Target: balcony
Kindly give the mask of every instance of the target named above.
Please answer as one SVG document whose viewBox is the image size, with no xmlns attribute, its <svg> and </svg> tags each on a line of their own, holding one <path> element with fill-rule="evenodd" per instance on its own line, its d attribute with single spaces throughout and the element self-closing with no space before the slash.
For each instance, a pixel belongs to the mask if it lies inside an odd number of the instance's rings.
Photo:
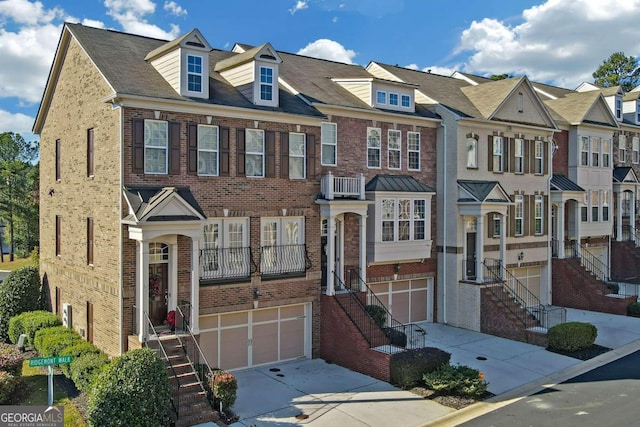
<svg viewBox="0 0 640 427">
<path fill-rule="evenodd" d="M 260 265 L 260 271 L 263 278 L 273 278 L 287 276 L 300 276 L 306 274 L 306 270 L 310 269 L 311 265 L 304 243 L 296 245 L 266 246 L 261 248 Z"/>
<path fill-rule="evenodd" d="M 200 251 L 200 281 L 221 281 L 242 279 L 246 279 L 250 277 L 252 272 L 257 269 L 253 261 L 250 247 L 240 247 L 238 248 L 228 248 L 204 249 Z"/>
<path fill-rule="evenodd" d="M 356 198 L 360 200 L 365 200 L 365 179 L 363 174 L 360 174 L 359 177 L 336 177 L 330 172 L 326 175 L 322 176 L 321 181 L 321 193 L 323 198 L 327 200 L 333 200 L 336 198 Z"/>
</svg>

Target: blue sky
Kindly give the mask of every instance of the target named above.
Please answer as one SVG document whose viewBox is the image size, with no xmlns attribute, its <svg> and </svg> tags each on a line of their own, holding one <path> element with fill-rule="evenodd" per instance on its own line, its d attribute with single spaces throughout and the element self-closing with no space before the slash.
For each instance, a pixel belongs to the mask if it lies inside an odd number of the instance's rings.
<svg viewBox="0 0 640 427">
<path fill-rule="evenodd" d="M 230 49 L 235 42 L 258 44 L 269 42 L 278 50 L 363 65 L 372 60 L 448 75 L 455 70 L 484 75 L 507 73 L 516 75 L 527 74 L 531 79 L 573 89 L 583 81 L 592 81 L 591 73 L 613 52 L 621 51 L 628 55 L 640 56 L 640 0 L 280 0 L 4 0 L 0 0 L 0 130 L 20 133 L 27 140 L 36 139 L 31 130 L 64 21 L 67 21 L 170 40 L 194 28 L 199 29 L 215 49 Z"/>
</svg>

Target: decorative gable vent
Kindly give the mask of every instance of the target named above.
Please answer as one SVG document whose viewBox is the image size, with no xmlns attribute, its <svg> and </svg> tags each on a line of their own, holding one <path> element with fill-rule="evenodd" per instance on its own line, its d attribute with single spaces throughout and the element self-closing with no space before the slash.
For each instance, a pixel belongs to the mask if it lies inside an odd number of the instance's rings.
<svg viewBox="0 0 640 427">
<path fill-rule="evenodd" d="M 214 70 L 219 72 L 229 83 L 235 87 L 249 100 L 256 105 L 279 107 L 279 65 L 282 60 L 271 44 L 267 43 L 247 50 L 241 47 L 233 49 L 237 54 L 217 63 Z"/>
<path fill-rule="evenodd" d="M 188 33 L 174 40 L 163 45 L 149 53 L 146 58 L 174 89 L 179 95 L 207 99 L 209 98 L 209 52 L 213 49 L 198 30 L 194 29 Z"/>
</svg>

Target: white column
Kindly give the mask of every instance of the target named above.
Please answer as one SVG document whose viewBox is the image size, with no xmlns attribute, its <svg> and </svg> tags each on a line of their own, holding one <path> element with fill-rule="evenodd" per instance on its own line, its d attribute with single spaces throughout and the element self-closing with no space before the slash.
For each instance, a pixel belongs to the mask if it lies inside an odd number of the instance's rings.
<svg viewBox="0 0 640 427">
<path fill-rule="evenodd" d="M 630 205 L 630 226 L 633 232 L 636 232 L 635 227 L 635 201 L 636 197 L 634 192 L 630 192 L 631 196 Z M 629 237 L 633 239 L 633 235 Z"/>
<path fill-rule="evenodd" d="M 483 255 L 484 232 L 484 220 L 483 222 L 484 215 L 478 215 L 476 218 L 476 277 L 477 277 L 476 281 L 480 283 L 484 281 L 483 272 L 483 263 L 482 265 L 484 254 Z"/>
<path fill-rule="evenodd" d="M 327 259 L 326 274 L 327 280 L 326 295 L 331 296 L 335 294 L 334 272 L 333 274 L 335 259 L 335 217 L 331 216 L 332 217 L 327 218 L 327 251 L 326 255 Z"/>
<path fill-rule="evenodd" d="M 502 215 L 500 219 L 500 239 L 499 250 L 500 260 L 503 265 L 506 265 L 506 235 L 507 229 L 506 225 L 507 219 L 506 215 Z"/>
<path fill-rule="evenodd" d="M 138 338 L 141 343 L 146 342 L 148 334 L 148 318 L 147 314 L 149 310 L 149 242 L 144 240 L 137 243 L 138 254 L 137 257 L 137 263 L 139 283 L 137 285 L 138 296 L 137 301 L 137 310 L 139 330 L 138 331 Z"/>
<path fill-rule="evenodd" d="M 617 202 L 617 206 L 616 217 L 617 221 L 616 228 L 616 240 L 618 241 L 622 241 L 622 191 L 618 191 L 616 194 Z"/>
<path fill-rule="evenodd" d="M 564 245 L 565 227 L 564 221 L 565 215 L 565 202 L 561 201 L 557 206 L 556 219 L 556 227 L 558 243 L 557 254 L 559 259 L 565 259 L 565 243 Z"/>
<path fill-rule="evenodd" d="M 338 234 L 337 245 L 338 245 L 337 249 L 338 259 L 336 265 L 337 275 L 343 283 L 345 283 L 344 270 L 344 224 L 344 215 L 341 220 L 337 221 L 337 228 Z"/>
<path fill-rule="evenodd" d="M 577 207 L 574 209 L 575 227 L 575 234 L 577 241 L 578 245 L 580 244 L 581 240 L 581 203 L 575 203 L 573 204 Z"/>
<path fill-rule="evenodd" d="M 366 272 L 366 264 L 367 256 L 366 252 L 367 248 L 366 244 L 367 238 L 367 229 L 366 225 L 367 215 L 361 215 L 359 219 L 359 256 L 360 276 L 362 279 L 363 283 L 360 284 L 360 291 L 365 291 L 365 284 L 367 279 Z"/>
<path fill-rule="evenodd" d="M 196 238 L 192 238 L 192 248 L 191 293 L 191 310 L 190 308 L 191 316 L 190 323 L 193 334 L 199 334 L 199 291 L 200 287 L 199 282 L 199 257 L 200 253 L 199 246 L 199 240 Z"/>
</svg>

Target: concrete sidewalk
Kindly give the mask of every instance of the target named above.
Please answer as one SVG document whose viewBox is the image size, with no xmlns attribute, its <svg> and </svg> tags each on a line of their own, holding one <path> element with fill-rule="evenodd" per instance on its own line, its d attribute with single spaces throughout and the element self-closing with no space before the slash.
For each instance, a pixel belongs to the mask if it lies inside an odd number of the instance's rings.
<svg viewBox="0 0 640 427">
<path fill-rule="evenodd" d="M 549 352 L 541 347 L 440 324 L 424 324 L 427 334 L 427 346 L 437 347 L 451 353 L 451 363 L 468 365 L 482 371 L 489 384 L 488 390 L 497 395 L 493 398 L 457 411 L 372 378 L 326 362 L 320 359 L 298 361 L 239 371 L 234 373 L 238 379 L 238 397 L 233 409 L 241 418 L 234 426 L 289 426 L 300 425 L 321 426 L 388 426 L 409 427 L 423 425 L 455 425 L 538 391 L 547 384 L 555 384 L 640 349 L 640 319 L 578 310 L 568 309 L 567 321 L 590 322 L 598 328 L 597 344 L 616 349 L 586 362 Z"/>
</svg>

